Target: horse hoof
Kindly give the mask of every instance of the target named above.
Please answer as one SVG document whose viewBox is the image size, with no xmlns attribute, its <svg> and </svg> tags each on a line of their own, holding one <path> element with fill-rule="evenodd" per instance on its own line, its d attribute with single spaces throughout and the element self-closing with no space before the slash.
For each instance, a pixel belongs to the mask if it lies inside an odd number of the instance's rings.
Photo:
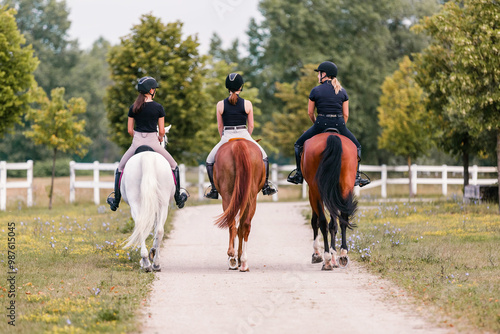
<svg viewBox="0 0 500 334">
<path fill-rule="evenodd" d="M 312 258 L 311 263 L 314 264 L 323 262 L 323 259 L 321 255 L 319 254 L 314 253 L 312 256 Z"/>
<path fill-rule="evenodd" d="M 155 265 L 153 264 L 152 268 L 154 272 L 161 272 L 161 266 L 159 265 Z"/>
<path fill-rule="evenodd" d="M 345 268 L 347 267 L 349 263 L 349 259 L 348 256 L 340 256 L 338 259 L 339 264 L 341 268 Z"/>
<path fill-rule="evenodd" d="M 149 253 L 149 260 L 152 262 L 153 261 L 156 254 L 156 250 L 155 248 L 151 248 L 150 252 Z"/>
<path fill-rule="evenodd" d="M 228 260 L 228 265 L 230 270 L 234 270 L 238 269 L 239 266 L 238 263 L 237 259 L 234 257 L 229 257 Z"/>
<path fill-rule="evenodd" d="M 327 271 L 331 271 L 333 270 L 333 266 L 332 265 L 328 265 L 324 264 L 323 263 L 322 270 Z"/>
</svg>

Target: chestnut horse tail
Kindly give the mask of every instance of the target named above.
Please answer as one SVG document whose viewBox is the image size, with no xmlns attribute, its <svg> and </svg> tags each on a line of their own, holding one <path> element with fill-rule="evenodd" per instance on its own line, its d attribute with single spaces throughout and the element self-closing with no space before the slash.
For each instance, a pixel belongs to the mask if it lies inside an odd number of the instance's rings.
<svg viewBox="0 0 500 334">
<path fill-rule="evenodd" d="M 352 191 L 348 194 L 347 198 L 343 198 L 340 185 L 342 181 L 341 178 L 341 159 L 343 151 L 341 139 L 335 135 L 330 135 L 327 139 L 326 147 L 322 154 L 322 159 L 320 163 L 315 177 L 321 196 L 326 207 L 331 214 L 340 218 L 339 211 L 344 213 L 351 217 L 355 212 L 357 206 L 357 202 L 354 199 Z M 350 228 L 354 227 L 351 223 L 347 226 Z"/>
<path fill-rule="evenodd" d="M 248 142 L 242 140 L 234 141 L 232 148 L 232 154 L 234 161 L 234 177 L 235 177 L 233 190 L 231 196 L 230 204 L 221 216 L 219 216 L 215 224 L 222 228 L 227 228 L 232 221 L 234 221 L 238 213 L 240 214 L 240 221 L 244 221 L 248 215 L 250 204 L 251 185 L 253 178 L 253 168 L 250 157 L 250 151 L 248 147 Z"/>
</svg>

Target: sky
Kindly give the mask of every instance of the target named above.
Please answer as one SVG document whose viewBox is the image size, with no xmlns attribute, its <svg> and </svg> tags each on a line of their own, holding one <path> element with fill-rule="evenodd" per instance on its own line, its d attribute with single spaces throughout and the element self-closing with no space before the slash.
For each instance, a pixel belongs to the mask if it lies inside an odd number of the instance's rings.
<svg viewBox="0 0 500 334">
<path fill-rule="evenodd" d="M 184 23 L 182 36 L 197 35 L 200 46 L 199 51 L 204 54 L 208 52 L 210 39 L 214 32 L 220 36 L 223 42 L 223 47 L 229 47 L 237 37 L 241 43 L 247 43 L 247 37 L 246 33 L 251 17 L 255 18 L 259 23 L 262 17 L 258 9 L 258 0 L 148 0 L 144 1 L 134 0 L 66 0 L 67 6 L 70 12 L 69 17 L 71 26 L 68 32 L 70 39 L 78 39 L 81 49 L 89 49 L 95 40 L 102 36 L 114 45 L 120 43 L 120 38 L 129 34 L 133 25 L 139 24 L 141 15 L 150 13 L 161 20 L 164 24 L 179 20 Z"/>
</svg>

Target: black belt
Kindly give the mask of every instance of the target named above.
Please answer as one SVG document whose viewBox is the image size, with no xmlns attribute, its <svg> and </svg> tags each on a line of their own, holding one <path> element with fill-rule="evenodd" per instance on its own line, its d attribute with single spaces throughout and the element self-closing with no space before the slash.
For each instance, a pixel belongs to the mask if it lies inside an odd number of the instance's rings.
<svg viewBox="0 0 500 334">
<path fill-rule="evenodd" d="M 335 118 L 343 118 L 343 115 L 341 114 L 318 114 L 318 116 L 326 117 Z"/>
<path fill-rule="evenodd" d="M 234 130 L 245 129 L 247 128 L 246 125 L 240 125 L 238 126 L 224 126 L 224 130 Z"/>
</svg>

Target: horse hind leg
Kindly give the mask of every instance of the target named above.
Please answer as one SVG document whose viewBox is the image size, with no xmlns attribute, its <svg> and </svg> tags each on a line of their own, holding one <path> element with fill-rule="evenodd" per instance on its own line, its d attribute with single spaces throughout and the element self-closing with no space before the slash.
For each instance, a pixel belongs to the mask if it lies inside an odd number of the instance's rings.
<svg viewBox="0 0 500 334">
<path fill-rule="evenodd" d="M 151 269 L 151 264 L 149 260 L 149 255 L 146 247 L 145 240 L 143 240 L 141 244 L 141 258 L 140 263 L 141 269 L 142 267 L 145 272 L 150 272 L 152 268 Z"/>
<path fill-rule="evenodd" d="M 250 229 L 251 227 L 249 222 L 245 222 L 245 223 L 240 224 L 239 231 L 238 235 L 239 239 L 238 258 L 240 263 L 240 270 L 241 272 L 245 272 L 249 271 L 247 251 L 248 235 L 249 237 Z"/>
<path fill-rule="evenodd" d="M 333 268 L 338 268 L 339 266 L 337 262 L 336 256 L 337 254 L 335 245 L 336 241 L 336 235 L 338 230 L 337 219 L 333 215 L 329 215 L 331 219 L 329 225 L 330 239 L 331 237 L 330 246 L 330 253 L 332 256 L 332 264 Z"/>
<path fill-rule="evenodd" d="M 157 272 L 161 271 L 160 258 L 160 248 L 164 233 L 164 229 L 163 225 L 160 220 L 159 220 L 156 227 L 155 237 L 153 242 L 153 246 L 150 251 L 149 254 L 149 260 L 153 263 L 152 266 L 152 270 Z"/>
<path fill-rule="evenodd" d="M 234 270 L 238 269 L 238 264 L 239 266 L 238 260 L 235 253 L 234 244 L 237 232 L 236 225 L 235 227 L 235 222 L 233 221 L 229 228 L 229 245 L 227 253 L 228 257 L 228 266 L 230 270 Z"/>
<path fill-rule="evenodd" d="M 332 256 L 329 249 L 328 236 L 328 232 L 327 227 L 328 223 L 326 218 L 324 214 L 321 214 L 319 218 L 319 227 L 321 231 L 323 236 L 324 246 L 324 259 L 323 263 L 322 270 L 333 270 L 332 257 Z"/>
<path fill-rule="evenodd" d="M 315 264 L 316 263 L 321 263 L 323 262 L 323 258 L 321 254 L 319 249 L 320 245 L 319 239 L 318 228 L 318 216 L 314 211 L 312 214 L 311 222 L 311 226 L 313 230 L 313 252 L 312 256 L 311 263 Z"/>
<path fill-rule="evenodd" d="M 340 253 L 338 260 L 341 268 L 346 268 L 349 262 L 349 259 L 347 254 L 348 252 L 347 240 L 346 235 L 346 231 L 349 224 L 348 219 L 349 221 L 349 217 L 346 213 L 341 213 L 340 226 L 341 227 L 342 241 Z"/>
</svg>

